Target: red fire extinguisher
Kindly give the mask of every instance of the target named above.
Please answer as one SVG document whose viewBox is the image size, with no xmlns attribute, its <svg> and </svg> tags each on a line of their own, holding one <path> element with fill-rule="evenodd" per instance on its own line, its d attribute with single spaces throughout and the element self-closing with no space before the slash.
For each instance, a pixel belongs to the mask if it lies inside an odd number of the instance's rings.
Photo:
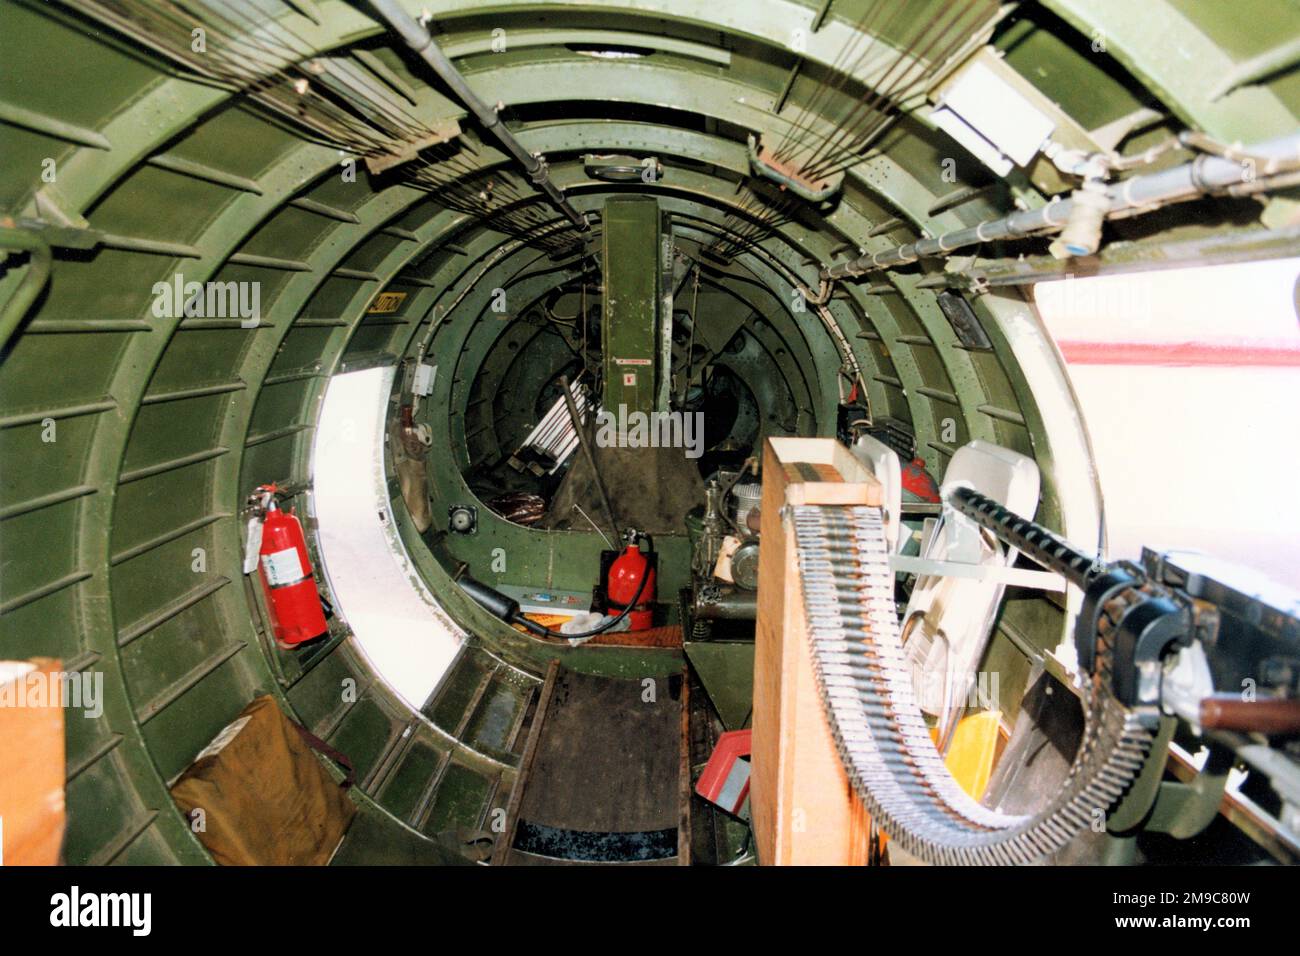
<svg viewBox="0 0 1300 956">
<path fill-rule="evenodd" d="M 324 636 L 328 628 L 314 578 L 301 524 L 294 514 L 282 512 L 276 499 L 279 490 L 272 484 L 259 487 L 252 497 L 261 516 L 257 529 L 250 528 L 249 550 L 254 551 L 254 537 L 261 539 L 256 545 L 258 568 L 275 636 L 280 644 L 290 647 Z"/>
<path fill-rule="evenodd" d="M 927 502 L 937 502 L 941 500 L 938 487 L 932 476 L 927 472 L 925 460 L 917 456 L 909 463 L 902 466 L 901 473 L 903 491 L 917 500 Z"/>
<path fill-rule="evenodd" d="M 624 536 L 626 547 L 609 568 L 606 590 L 609 614 L 617 614 L 630 604 L 636 603 L 628 615 L 630 631 L 649 629 L 653 623 L 653 602 L 655 598 L 655 573 L 646 554 L 639 547 L 640 533 L 630 529 Z"/>
</svg>

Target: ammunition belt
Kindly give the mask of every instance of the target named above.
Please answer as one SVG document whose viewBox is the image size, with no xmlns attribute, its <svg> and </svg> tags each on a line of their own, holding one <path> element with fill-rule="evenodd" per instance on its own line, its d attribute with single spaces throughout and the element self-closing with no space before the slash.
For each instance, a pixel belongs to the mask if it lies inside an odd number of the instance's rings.
<svg viewBox="0 0 1300 956">
<path fill-rule="evenodd" d="M 855 790 L 878 826 L 905 851 L 932 864 L 985 865 L 1029 864 L 1062 848 L 1086 828 L 1103 824 L 1107 810 L 1123 794 L 1142 767 L 1153 738 L 1134 715 L 1116 700 L 1111 689 L 1109 648 L 1104 640 L 1083 698 L 1085 730 L 1069 774 L 1044 808 L 1031 815 L 1009 815 L 986 807 L 966 793 L 948 771 L 922 716 L 904 657 L 881 509 L 871 507 L 793 506 L 789 509 L 794 528 L 806 619 L 817 685 L 843 765 Z"/>
</svg>

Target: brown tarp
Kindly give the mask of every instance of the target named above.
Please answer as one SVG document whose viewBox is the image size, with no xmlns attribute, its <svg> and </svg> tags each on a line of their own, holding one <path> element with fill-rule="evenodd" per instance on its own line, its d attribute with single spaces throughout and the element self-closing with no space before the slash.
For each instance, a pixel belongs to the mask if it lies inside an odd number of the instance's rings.
<svg viewBox="0 0 1300 956">
<path fill-rule="evenodd" d="M 255 698 L 179 778 L 170 791 L 200 840 L 220 865 L 323 865 L 330 860 L 358 809 L 301 736 L 299 728 L 286 717 L 270 695 Z"/>
</svg>

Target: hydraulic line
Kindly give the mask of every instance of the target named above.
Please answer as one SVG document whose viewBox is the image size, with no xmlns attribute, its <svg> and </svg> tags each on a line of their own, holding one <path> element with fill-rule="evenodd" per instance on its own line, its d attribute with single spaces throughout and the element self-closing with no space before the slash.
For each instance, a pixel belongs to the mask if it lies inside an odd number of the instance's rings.
<svg viewBox="0 0 1300 956">
<path fill-rule="evenodd" d="M 514 159 L 522 165 L 531 180 L 547 197 L 556 208 L 566 216 L 578 231 L 585 231 L 589 228 L 585 217 L 574 208 L 550 179 L 545 160 L 528 152 L 504 125 L 496 111 L 480 99 L 451 61 L 436 43 L 427 29 L 411 17 L 397 0 L 370 0 L 371 4 L 389 26 L 402 37 L 403 41 L 428 64 Z"/>
<path fill-rule="evenodd" d="M 1132 177 L 1105 187 L 1106 219 L 1198 197 L 1251 182 L 1272 164 L 1283 170 L 1300 158 L 1300 133 L 1276 138 L 1238 152 L 1256 161 L 1247 163 L 1226 156 L 1202 155 L 1190 162 L 1160 172 Z M 900 246 L 884 252 L 869 254 L 822 269 L 820 275 L 825 281 L 851 278 L 912 263 L 924 258 L 944 257 L 956 250 L 985 242 L 1014 239 L 1060 231 L 1070 221 L 1077 199 L 1056 200 L 1036 209 L 1017 212 L 1004 218 Z"/>
</svg>

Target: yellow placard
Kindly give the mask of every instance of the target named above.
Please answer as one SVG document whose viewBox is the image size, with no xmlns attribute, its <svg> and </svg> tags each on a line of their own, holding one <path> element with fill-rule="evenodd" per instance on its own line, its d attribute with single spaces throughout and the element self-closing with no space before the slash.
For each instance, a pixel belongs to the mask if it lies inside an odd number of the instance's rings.
<svg viewBox="0 0 1300 956">
<path fill-rule="evenodd" d="M 367 311 L 368 314 L 395 314 L 409 294 L 405 292 L 384 291 L 378 294 Z"/>
</svg>

